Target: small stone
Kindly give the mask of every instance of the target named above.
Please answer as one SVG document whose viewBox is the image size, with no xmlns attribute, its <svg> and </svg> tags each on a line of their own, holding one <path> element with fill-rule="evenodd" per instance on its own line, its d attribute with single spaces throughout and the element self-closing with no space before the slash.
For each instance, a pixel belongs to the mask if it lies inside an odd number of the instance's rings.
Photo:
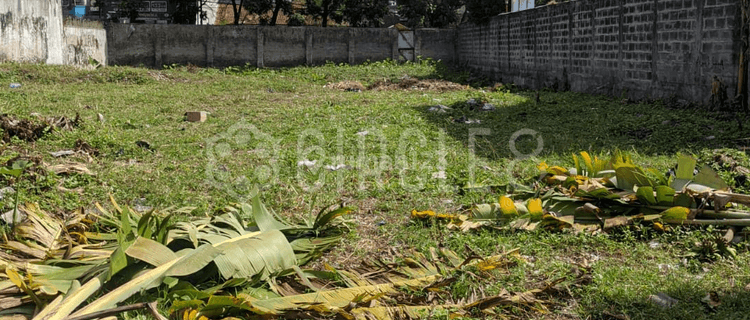
<svg viewBox="0 0 750 320">
<path fill-rule="evenodd" d="M 307 167 L 309 168 L 315 166 L 317 162 L 317 160 L 302 160 L 297 163 L 298 168 L 299 167 Z"/>
<path fill-rule="evenodd" d="M 445 113 L 450 110 L 452 109 L 444 105 L 437 105 L 429 108 L 428 107 L 428 112 Z"/>
<path fill-rule="evenodd" d="M 104 116 L 100 113 L 97 114 L 98 120 L 100 123 L 104 123 L 105 121 L 105 120 Z"/>
<path fill-rule="evenodd" d="M 185 120 L 189 122 L 204 122 L 207 120 L 208 112 L 202 111 L 197 111 L 199 112 L 194 111 L 190 111 L 185 113 Z"/>
<path fill-rule="evenodd" d="M 339 164 L 337 165 L 327 165 L 326 164 L 325 169 L 332 171 L 337 171 L 343 169 L 347 169 L 350 167 L 344 164 Z"/>
<path fill-rule="evenodd" d="M 486 103 L 482 106 L 481 111 L 494 111 L 496 109 L 495 106 L 489 103 Z"/>
<path fill-rule="evenodd" d="M 11 210 L 1 215 L 0 216 L 0 220 L 3 220 L 6 224 L 13 225 L 17 223 L 19 223 L 25 220 L 26 218 L 26 214 L 19 210 L 16 211 L 15 216 L 15 220 L 13 219 L 14 217 L 14 211 L 12 208 Z"/>
<path fill-rule="evenodd" d="M 150 144 L 146 141 L 140 140 L 135 142 L 137 146 L 138 146 L 147 150 L 152 150 Z"/>
<path fill-rule="evenodd" d="M 15 193 L 15 190 L 11 187 L 6 187 L 1 189 L 0 190 L 0 200 L 2 200 L 6 198 L 6 195 L 8 195 L 12 193 Z"/>
<path fill-rule="evenodd" d="M 674 307 L 679 301 L 669 296 L 664 293 L 657 293 L 659 294 L 649 296 L 649 300 L 655 304 L 663 308 L 668 309 Z"/>
<path fill-rule="evenodd" d="M 75 153 L 75 151 L 71 150 L 63 150 L 55 152 L 50 152 L 48 153 L 54 157 L 60 157 L 74 155 Z"/>
<path fill-rule="evenodd" d="M 133 209 L 138 212 L 145 212 L 149 211 L 153 209 L 153 207 L 151 206 L 146 205 L 146 201 L 147 202 L 145 198 L 140 198 L 135 201 L 135 202 L 133 206 Z"/>
</svg>

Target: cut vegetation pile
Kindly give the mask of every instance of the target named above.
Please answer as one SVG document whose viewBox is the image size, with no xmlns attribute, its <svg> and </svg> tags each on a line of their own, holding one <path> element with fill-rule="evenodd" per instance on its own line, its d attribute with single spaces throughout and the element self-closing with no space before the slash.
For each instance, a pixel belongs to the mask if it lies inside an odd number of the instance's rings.
<svg viewBox="0 0 750 320">
<path fill-rule="evenodd" d="M 405 77 L 397 81 L 385 80 L 378 80 L 365 88 L 359 81 L 345 81 L 328 84 L 324 87 L 338 90 L 347 91 L 362 91 L 366 90 L 381 91 L 403 90 L 416 91 L 430 91 L 441 92 L 467 90 L 469 86 L 456 83 L 444 80 L 432 79 L 417 79 L 409 77 Z"/>
<path fill-rule="evenodd" d="M 199 298 L 201 293 L 211 296 L 220 291 L 239 286 L 257 286 L 262 281 L 271 284 L 276 277 L 285 273 L 298 273 L 303 279 L 307 279 L 298 266 L 304 264 L 337 242 L 344 225 L 341 216 L 350 213 L 348 207 L 322 211 L 303 225 L 282 224 L 255 196 L 252 205 L 242 204 L 228 208 L 225 214 L 207 218 L 175 223 L 172 219 L 175 214 L 191 212 L 194 208 L 138 213 L 129 208 L 122 209 L 112 200 L 116 212 L 110 213 L 98 204 L 92 212 L 80 210 L 64 217 L 55 216 L 45 212 L 35 205 L 28 205 L 18 208 L 27 219 L 16 225 L 1 243 L 0 260 L 0 316 L 24 316 L 36 319 L 65 319 L 70 315 L 74 317 L 105 311 L 128 299 L 136 293 L 165 285 L 181 300 L 184 295 Z M 253 217 L 253 222 L 247 226 L 239 219 L 240 215 Z M 97 294 L 106 287 L 106 294 Z"/>
<path fill-rule="evenodd" d="M 303 225 L 292 225 L 280 222 L 255 196 L 252 203 L 229 207 L 224 215 L 173 223 L 173 215 L 191 211 L 195 208 L 169 209 L 141 214 L 112 202 L 116 211 L 111 213 L 99 205 L 90 212 L 80 210 L 63 217 L 48 214 L 33 204 L 19 208 L 27 219 L 14 227 L 11 237 L 0 243 L 0 318 L 12 315 L 16 319 L 60 320 L 69 318 L 96 318 L 138 308 L 148 308 L 158 318 L 163 318 L 153 304 L 142 303 L 116 307 L 137 293 L 159 288 L 166 299 L 159 301 L 175 318 L 190 319 L 222 318 L 230 316 L 296 319 L 338 317 L 346 319 L 407 319 L 429 317 L 435 313 L 448 314 L 452 317 L 498 315 L 493 308 L 506 306 L 514 308 L 503 312 L 507 316 L 543 314 L 558 306 L 553 297 L 566 297 L 565 290 L 590 283 L 590 266 L 582 265 L 571 273 L 572 280 L 566 277 L 540 281 L 537 288 L 515 293 L 504 290 L 495 295 L 476 290 L 466 297 L 454 297 L 449 290 L 459 277 L 494 277 L 527 262 L 516 249 L 485 258 L 470 250 L 464 258 L 445 248 L 430 248 L 428 257 L 420 253 L 403 254 L 397 262 L 386 262 L 373 257 L 354 270 L 338 270 L 327 264 L 324 270 L 304 270 L 300 267 L 337 242 L 342 228 L 348 222 L 342 217 L 351 211 L 347 208 L 323 211 Z M 238 217 L 244 215 L 253 216 L 253 223 L 246 225 Z"/>
<path fill-rule="evenodd" d="M 750 204 L 750 195 L 731 193 L 728 186 L 713 169 L 706 165 L 699 170 L 695 169 L 697 161 L 689 156 L 681 156 L 675 171 L 671 171 L 666 175 L 636 166 L 628 156 L 617 155 L 609 159 L 592 158 L 587 152 L 581 152 L 581 157 L 574 156 L 576 167 L 567 169 L 559 166 L 550 166 L 545 163 L 539 165 L 540 177 L 532 186 L 514 185 L 509 187 L 510 194 L 499 198 L 498 203 L 477 205 L 466 215 L 437 214 L 433 211 L 412 212 L 413 218 L 438 218 L 451 220 L 449 227 L 465 231 L 496 223 L 508 223 L 513 228 L 527 230 L 541 228 L 549 230 L 561 230 L 569 228 L 577 232 L 596 232 L 639 222 L 652 223 L 655 230 L 665 231 L 669 228 L 665 225 L 707 225 L 741 227 L 750 226 L 750 211 L 745 210 Z"/>
<path fill-rule="evenodd" d="M 39 117 L 35 120 L 29 119 L 18 119 L 9 115 L 0 115 L 0 127 L 3 133 L 3 141 L 7 143 L 14 137 L 24 141 L 31 142 L 35 141 L 55 129 L 64 130 L 71 130 L 79 125 L 81 121 L 77 113 L 76 117 L 71 119 L 64 116 L 56 117 L 49 117 L 45 118 Z"/>
</svg>

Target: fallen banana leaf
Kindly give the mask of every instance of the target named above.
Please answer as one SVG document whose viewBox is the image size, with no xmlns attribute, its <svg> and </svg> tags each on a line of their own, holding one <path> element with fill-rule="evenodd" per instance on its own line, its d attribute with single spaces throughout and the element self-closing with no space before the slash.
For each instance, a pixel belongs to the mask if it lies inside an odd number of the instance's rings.
<svg viewBox="0 0 750 320">
<path fill-rule="evenodd" d="M 592 157 L 587 152 L 581 152 L 579 157 L 574 154 L 575 170 L 565 170 L 560 167 L 551 167 L 545 163 L 539 164 L 541 184 L 537 183 L 528 188 L 505 188 L 509 190 L 521 190 L 516 194 L 501 196 L 498 203 L 478 204 L 474 206 L 468 219 L 455 215 L 445 214 L 441 216 L 451 220 L 447 227 L 465 232 L 487 226 L 507 225 L 514 229 L 531 230 L 541 228 L 552 230 L 596 231 L 600 227 L 606 230 L 631 224 L 632 220 L 640 215 L 651 218 L 635 220 L 659 223 L 658 229 L 666 230 L 663 224 L 745 226 L 750 218 L 750 211 L 736 209 L 736 204 L 750 205 L 750 196 L 728 192 L 726 184 L 708 165 L 694 173 L 696 160 L 688 156 L 681 156 L 678 161 L 675 179 L 648 177 L 657 173 L 653 170 L 647 170 L 635 165 L 629 157 L 618 154 L 608 161 Z M 419 212 L 413 210 L 412 217 L 429 216 L 439 216 L 428 210 Z M 519 199 L 531 199 L 527 202 L 510 200 L 517 195 Z M 543 195 L 539 199 L 530 200 L 539 195 Z"/>
<path fill-rule="evenodd" d="M 76 317 L 115 307 L 117 303 L 123 301 L 136 293 L 150 288 L 159 284 L 162 279 L 167 276 L 173 274 L 188 274 L 196 272 L 204 267 L 216 257 L 222 253 L 211 245 L 204 245 L 180 257 L 178 257 L 143 274 L 128 282 L 90 303 L 72 315 Z"/>
<path fill-rule="evenodd" d="M 93 215 L 79 209 L 66 218 L 65 222 L 31 204 L 18 207 L 28 218 L 14 227 L 15 240 L 0 242 L 0 268 L 4 275 L 10 273 L 12 281 L 0 278 L 0 303 L 2 311 L 24 312 L 30 316 L 36 314 L 37 319 L 62 320 L 69 316 L 82 316 L 113 307 L 134 294 L 162 284 L 172 287 L 180 280 L 174 277 L 192 276 L 212 261 L 217 264 L 220 276 L 236 279 L 224 283 L 230 286 L 268 278 L 273 274 L 295 269 L 298 262 L 306 262 L 339 240 L 344 220 L 340 218 L 351 211 L 347 208 L 323 211 L 306 225 L 292 225 L 279 222 L 273 213 L 264 207 L 257 196 L 253 201 L 253 206 L 239 204 L 235 212 L 176 224 L 169 221 L 173 213 L 193 211 L 191 208 L 154 210 L 141 214 L 127 207 L 122 207 L 110 196 L 111 212 L 98 203 Z M 104 286 L 115 279 L 124 284 L 86 304 Z M 250 211 L 255 223 L 246 226 L 237 216 L 244 211 Z M 288 237 L 295 239 L 290 244 Z"/>
</svg>

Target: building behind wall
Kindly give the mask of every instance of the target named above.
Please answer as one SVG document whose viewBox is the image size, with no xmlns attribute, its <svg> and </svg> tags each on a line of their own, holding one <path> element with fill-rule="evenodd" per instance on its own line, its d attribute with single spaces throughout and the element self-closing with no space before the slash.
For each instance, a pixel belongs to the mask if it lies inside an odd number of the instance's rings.
<svg viewBox="0 0 750 320">
<path fill-rule="evenodd" d="M 181 24 L 197 24 L 200 0 L 84 0 L 62 0 L 63 15 L 68 18 L 126 23 L 166 24 L 170 23 Z"/>
</svg>

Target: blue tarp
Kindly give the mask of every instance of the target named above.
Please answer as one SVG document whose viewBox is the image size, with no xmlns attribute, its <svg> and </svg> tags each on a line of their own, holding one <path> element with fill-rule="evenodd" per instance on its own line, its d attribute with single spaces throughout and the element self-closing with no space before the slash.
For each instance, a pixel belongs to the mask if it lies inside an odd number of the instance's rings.
<svg viewBox="0 0 750 320">
<path fill-rule="evenodd" d="M 76 17 L 81 18 L 86 14 L 86 6 L 78 5 L 77 4 L 74 9 L 69 12 L 71 15 L 75 15 Z"/>
</svg>

